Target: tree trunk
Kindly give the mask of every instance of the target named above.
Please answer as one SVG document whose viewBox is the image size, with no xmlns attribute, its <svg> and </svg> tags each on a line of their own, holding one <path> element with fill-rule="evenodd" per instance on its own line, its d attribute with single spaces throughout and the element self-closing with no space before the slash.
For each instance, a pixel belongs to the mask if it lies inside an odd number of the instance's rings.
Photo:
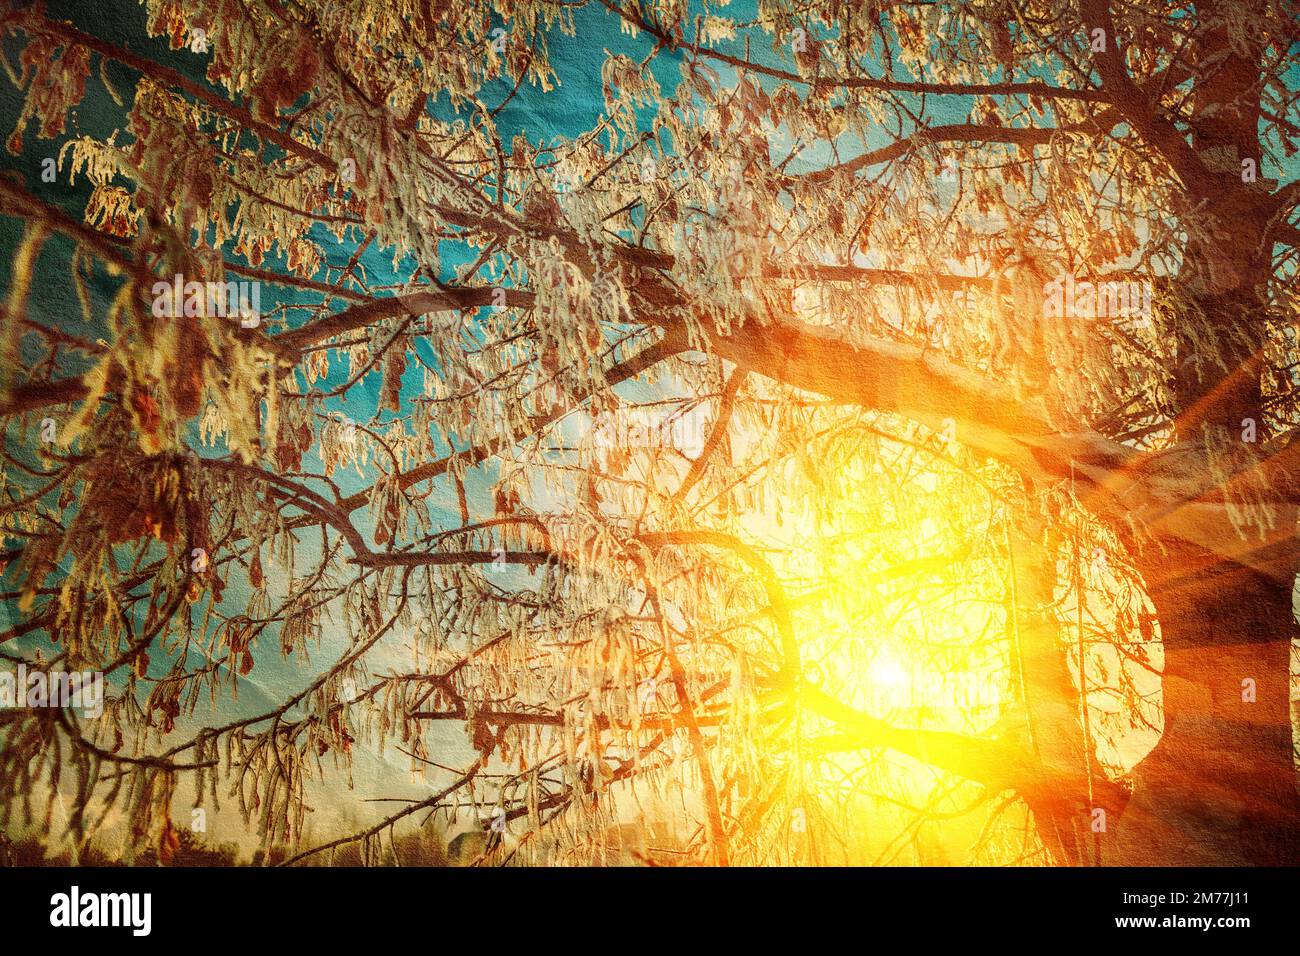
<svg viewBox="0 0 1300 956">
<path fill-rule="evenodd" d="M 1072 653 L 1052 609 L 1057 571 L 1055 537 L 1050 545 L 1044 540 L 1048 530 L 1042 522 L 1029 522 L 1012 533 L 1013 631 L 1021 696 L 1025 704 L 1025 744 L 1038 768 L 1039 786 L 1020 791 L 1033 813 L 1037 833 L 1057 866 L 1079 866 L 1097 863 L 1101 837 L 1093 835 L 1094 812 L 1102 811 L 1107 821 L 1118 819 L 1124 813 L 1128 797 L 1123 788 L 1109 781 L 1090 755 L 1081 716 L 1079 691 L 1071 676 L 1067 655 Z"/>
<path fill-rule="evenodd" d="M 1226 565 L 1186 546 L 1177 550 L 1148 549 L 1143 570 L 1157 611 L 1165 653 L 1163 736 L 1130 775 L 1134 791 L 1125 813 L 1109 827 L 1103 843 L 1102 863 L 1119 865 L 1276 865 L 1300 863 L 1300 799 L 1297 795 L 1290 702 L 1290 649 L 1295 626 L 1290 585 L 1236 565 Z"/>
<path fill-rule="evenodd" d="M 1271 865 L 1300 863 L 1300 798 L 1297 793 L 1290 697 L 1290 656 L 1296 625 L 1292 602 L 1295 567 L 1272 576 L 1214 556 L 1190 544 L 1165 542 L 1163 547 L 1147 544 L 1137 558 L 1156 609 L 1164 647 L 1164 731 L 1157 745 L 1132 773 L 1133 798 L 1104 841 L 1103 862 L 1120 865 Z M 1211 26 L 1199 37 L 1192 55 L 1200 69 L 1193 91 L 1193 149 L 1206 169 L 1229 174 L 1225 188 L 1212 197 L 1194 197 L 1202 206 L 1200 228 L 1193 231 L 1178 276 L 1183 312 L 1175 312 L 1177 361 L 1173 384 L 1176 445 L 1208 451 L 1228 474 L 1255 466 L 1251 453 L 1268 435 L 1261 375 L 1269 314 L 1268 284 L 1273 273 L 1272 248 L 1263 238 L 1269 218 L 1267 193 L 1239 178 L 1240 160 L 1259 161 L 1257 80 L 1264 50 L 1263 37 L 1252 37 L 1250 50 L 1231 43 L 1226 26 Z M 1278 528 L 1295 528 L 1295 506 L 1287 506 L 1277 520 Z"/>
</svg>

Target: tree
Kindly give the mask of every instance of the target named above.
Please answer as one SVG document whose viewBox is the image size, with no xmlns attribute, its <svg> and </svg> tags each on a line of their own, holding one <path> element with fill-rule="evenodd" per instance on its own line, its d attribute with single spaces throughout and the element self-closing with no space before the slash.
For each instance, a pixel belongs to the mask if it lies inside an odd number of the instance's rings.
<svg viewBox="0 0 1300 956">
<path fill-rule="evenodd" d="M 0 641 L 51 651 L 57 666 L 103 670 L 116 689 L 100 722 L 60 709 L 3 712 L 5 808 L 72 786 L 76 834 L 120 807 L 139 843 L 167 844 L 179 788 L 212 805 L 228 790 L 267 844 L 292 843 L 291 862 L 357 843 L 377 861 L 385 832 L 469 807 L 489 830 L 487 861 L 597 860 L 612 832 L 653 794 L 676 806 L 672 858 L 713 862 L 941 861 L 1261 864 L 1300 861 L 1290 682 L 1296 540 L 1297 199 L 1296 5 L 1288 0 L 1189 3 L 763 4 L 747 13 L 667 2 L 393 4 L 315 0 L 146 0 L 147 45 L 36 5 L 3 14 L 10 79 L 22 93 L 0 212 L 18 224 L 5 309 L 5 528 L 16 617 Z M 358 747 L 388 742 L 429 775 L 427 793 L 357 831 L 301 846 L 310 788 L 345 774 Z M 253 714 L 199 716 L 279 658 L 297 661 L 295 691 Z M 435 725 L 464 728 L 459 764 L 430 751 Z M 575 107 L 594 67 L 573 51 L 604 47 L 597 103 Z M 887 832 L 860 832 L 863 800 Z M 58 288 L 83 317 L 55 314 Z"/>
</svg>

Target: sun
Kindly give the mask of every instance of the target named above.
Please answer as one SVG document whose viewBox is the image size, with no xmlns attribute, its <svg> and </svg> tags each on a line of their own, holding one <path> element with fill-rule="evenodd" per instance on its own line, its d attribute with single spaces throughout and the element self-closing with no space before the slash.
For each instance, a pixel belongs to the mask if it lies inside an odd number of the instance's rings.
<svg viewBox="0 0 1300 956">
<path fill-rule="evenodd" d="M 883 438 L 883 423 L 857 419 L 837 425 L 829 413 L 813 420 L 810 431 L 830 437 L 801 444 L 785 472 L 812 483 L 814 491 L 796 498 L 775 484 L 744 497 L 750 507 L 735 514 L 736 530 L 769 560 L 786 588 L 798 642 L 802 680 L 906 739 L 933 732 L 977 739 L 994 729 L 1015 701 L 1013 632 L 1008 619 L 1009 587 L 1006 542 L 988 531 L 1005 518 L 998 495 L 950 460 L 951 449 L 917 426 L 888 425 L 911 441 Z M 773 777 L 787 779 L 787 811 L 817 818 L 817 831 L 836 834 L 837 849 L 811 840 L 804 851 L 828 863 L 969 862 L 971 846 L 982 841 L 989 808 L 965 812 L 980 796 L 980 787 L 924 761 L 924 756 L 876 741 L 858 742 L 816 712 L 798 711 L 763 744 Z M 922 851 L 894 841 L 931 816 L 951 822 L 925 824 Z M 756 441 L 745 450 L 778 455 Z M 1006 816 L 1019 826 L 1024 814 Z M 763 644 L 747 649 L 761 656 Z M 743 631 L 758 640 L 760 630 Z"/>
</svg>

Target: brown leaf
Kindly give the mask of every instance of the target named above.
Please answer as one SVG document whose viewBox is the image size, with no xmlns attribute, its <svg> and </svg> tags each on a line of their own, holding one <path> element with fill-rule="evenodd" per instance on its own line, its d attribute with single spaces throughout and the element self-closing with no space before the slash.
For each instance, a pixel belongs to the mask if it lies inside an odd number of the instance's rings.
<svg viewBox="0 0 1300 956">
<path fill-rule="evenodd" d="M 252 587 L 256 589 L 262 588 L 264 584 L 264 577 L 260 557 L 260 548 L 254 548 L 253 555 L 249 567 L 249 580 Z"/>
</svg>

